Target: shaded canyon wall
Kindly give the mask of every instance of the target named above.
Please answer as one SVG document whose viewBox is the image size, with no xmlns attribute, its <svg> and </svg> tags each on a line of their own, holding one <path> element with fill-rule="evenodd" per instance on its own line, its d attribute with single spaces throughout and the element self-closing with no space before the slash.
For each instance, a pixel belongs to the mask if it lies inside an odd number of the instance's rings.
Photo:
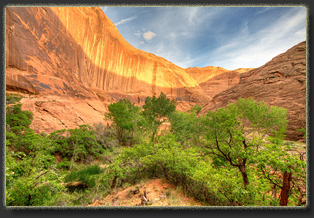
<svg viewBox="0 0 314 218">
<path fill-rule="evenodd" d="M 239 84 L 218 94 L 204 107 L 200 113 L 201 116 L 210 110 L 215 110 L 221 107 L 226 107 L 228 103 L 233 103 L 237 101 L 239 97 L 246 98 L 253 98 L 258 101 L 263 101 L 269 105 L 283 107 L 287 109 L 288 128 L 287 129 L 287 139 L 294 140 L 303 140 L 303 134 L 296 129 L 306 128 L 306 47 L 306 42 L 302 42 L 283 53 L 280 54 L 264 65 L 260 67 L 241 74 Z"/>
</svg>

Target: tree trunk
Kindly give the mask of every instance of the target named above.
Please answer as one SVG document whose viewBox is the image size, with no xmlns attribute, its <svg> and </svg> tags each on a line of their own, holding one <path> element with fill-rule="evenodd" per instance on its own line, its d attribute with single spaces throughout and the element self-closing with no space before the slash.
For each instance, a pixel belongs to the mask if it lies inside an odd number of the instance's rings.
<svg viewBox="0 0 314 218">
<path fill-rule="evenodd" d="M 246 171 L 245 166 L 246 165 L 241 165 L 238 167 L 242 175 L 243 180 L 244 184 L 244 188 L 245 187 L 249 184 L 249 182 Z"/>
<path fill-rule="evenodd" d="M 277 185 L 273 185 L 272 190 L 272 197 L 276 200 L 277 193 L 276 186 Z"/>
<path fill-rule="evenodd" d="M 152 143 L 154 146 L 154 144 L 155 130 L 154 132 L 153 130 L 152 139 Z"/>
<path fill-rule="evenodd" d="M 283 178 L 283 182 L 280 198 L 280 206 L 287 206 L 289 196 L 290 188 L 290 183 L 292 178 L 291 177 L 291 173 L 284 172 Z"/>
<path fill-rule="evenodd" d="M 117 129 L 118 127 L 117 132 L 117 137 L 120 144 L 122 143 L 122 131 L 118 126 Z"/>
<path fill-rule="evenodd" d="M 115 188 L 118 176 L 115 176 L 112 182 L 111 189 Z"/>
</svg>

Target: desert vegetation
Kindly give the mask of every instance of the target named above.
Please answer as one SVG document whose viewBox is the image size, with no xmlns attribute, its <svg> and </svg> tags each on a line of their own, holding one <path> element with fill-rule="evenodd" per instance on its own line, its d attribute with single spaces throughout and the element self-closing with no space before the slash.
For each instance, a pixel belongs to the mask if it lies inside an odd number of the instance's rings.
<svg viewBox="0 0 314 218">
<path fill-rule="evenodd" d="M 6 206 L 65 206 L 90 205 L 97 199 L 102 199 L 118 190 L 137 185 L 148 179 L 163 179 L 176 187 L 205 206 L 306 206 L 306 161 L 303 148 L 298 144 L 284 140 L 287 126 L 286 109 L 267 105 L 263 102 L 240 98 L 237 102 L 215 111 L 210 111 L 204 116 L 197 115 L 202 108 L 197 105 L 186 112 L 175 111 L 176 102 L 162 93 L 158 96 L 148 97 L 142 109 L 126 99 L 110 104 L 104 118 L 112 124 L 106 126 L 101 123 L 80 126 L 75 129 L 59 130 L 49 134 L 35 134 L 30 127 L 33 115 L 30 111 L 21 111 L 20 96 L 7 95 L 6 118 Z M 166 121 L 171 123 L 171 128 L 160 132 L 161 126 Z M 146 196 L 134 190 L 130 189 L 128 195 Z M 151 205 L 147 198 L 141 205 Z"/>
</svg>

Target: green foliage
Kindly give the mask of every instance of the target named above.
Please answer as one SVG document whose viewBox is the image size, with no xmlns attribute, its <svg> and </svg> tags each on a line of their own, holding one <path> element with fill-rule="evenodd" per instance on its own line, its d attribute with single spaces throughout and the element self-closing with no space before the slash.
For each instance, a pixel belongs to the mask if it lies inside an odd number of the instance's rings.
<svg viewBox="0 0 314 218">
<path fill-rule="evenodd" d="M 27 111 L 22 111 L 21 108 L 22 105 L 20 104 L 17 104 L 13 105 L 7 106 L 6 111 L 6 121 L 7 129 L 8 129 L 16 134 L 20 134 L 23 131 L 29 128 L 30 125 L 33 118 L 33 114 L 31 112 Z"/>
<path fill-rule="evenodd" d="M 252 162 L 255 154 L 258 151 L 259 147 L 265 144 L 264 140 L 268 133 L 279 139 L 284 137 L 287 123 L 286 116 L 286 109 L 277 107 L 270 107 L 261 102 L 257 103 L 251 99 L 244 99 L 240 98 L 235 104 L 230 104 L 225 108 L 220 108 L 215 112 L 208 112 L 202 122 L 207 130 L 205 135 L 207 140 L 206 144 L 204 144 L 205 152 L 210 155 L 218 157 L 223 160 L 227 161 L 232 166 L 238 168 L 242 175 L 243 181 L 245 188 L 249 183 L 249 179 L 247 173 L 247 164 Z M 257 136 L 253 135 L 257 132 Z"/>
<path fill-rule="evenodd" d="M 228 104 L 228 111 L 234 114 L 241 123 L 242 127 L 242 133 L 246 136 L 251 133 L 255 132 L 255 131 L 259 133 L 262 138 L 267 134 L 277 138 L 284 139 L 287 125 L 288 122 L 286 118 L 287 114 L 287 110 L 281 107 L 271 106 L 266 105 L 263 101 L 257 102 L 252 99 L 246 99 L 241 98 L 234 104 Z"/>
<path fill-rule="evenodd" d="M 70 164 L 69 160 L 65 157 L 66 158 L 63 158 L 61 162 L 56 165 L 57 168 L 60 169 L 66 169 L 66 170 L 70 169 L 71 164 Z"/>
<path fill-rule="evenodd" d="M 23 96 L 22 96 L 18 94 L 6 94 L 6 102 L 7 106 L 9 104 L 13 104 L 20 101 L 21 100 Z"/>
<path fill-rule="evenodd" d="M 297 131 L 301 132 L 305 135 L 303 135 L 304 139 L 306 139 L 306 129 L 304 128 L 300 128 L 302 129 L 297 129 Z"/>
<path fill-rule="evenodd" d="M 212 159 L 199 155 L 201 150 L 197 147 L 185 149 L 177 142 L 174 135 L 170 134 L 160 137 L 159 142 L 154 145 L 150 143 L 135 146 L 131 148 L 125 148 L 115 159 L 112 165 L 109 166 L 108 180 L 112 182 L 116 176 L 117 180 L 116 183 L 118 187 L 123 182 L 134 184 L 143 178 L 165 177 L 170 182 L 177 186 L 180 186 L 184 192 L 210 206 L 221 205 L 243 205 L 252 203 L 255 200 L 254 195 L 254 190 L 245 190 L 241 185 L 241 178 L 237 177 L 237 172 L 232 168 L 216 168 L 207 163 Z"/>
<path fill-rule="evenodd" d="M 298 155 L 299 150 L 294 151 L 290 144 L 282 142 L 287 124 L 285 109 L 267 106 L 262 102 L 257 103 L 251 99 L 240 99 L 236 103 L 198 117 L 197 114 L 201 108 L 197 105 L 188 112 L 175 112 L 175 103 L 162 94 L 158 97 L 146 98 L 143 112 L 127 100 L 117 102 L 105 117 L 113 121 L 114 126 L 105 126 L 99 123 L 92 126 L 84 125 L 75 129 L 55 131 L 48 136 L 35 134 L 29 127 L 32 117 L 31 113 L 22 111 L 20 104 L 7 106 L 6 159 L 6 206 L 65 206 L 90 204 L 95 197 L 102 198 L 115 188 L 133 184 L 147 178 L 164 178 L 191 196 L 209 206 L 272 206 L 279 205 L 279 199 L 272 197 L 273 186 L 278 193 L 283 185 L 282 175 L 287 172 L 292 174 L 288 206 L 302 205 L 306 183 L 306 164 Z M 171 133 L 162 135 L 154 143 L 154 137 L 162 123 L 168 118 L 171 124 Z M 121 143 L 134 145 L 131 147 L 119 147 L 117 139 L 117 122 L 123 130 Z M 64 184 L 78 182 L 84 185 L 84 192 L 72 189 Z M 146 129 L 153 132 L 152 142 L 142 142 Z M 250 182 L 243 187 L 244 174 Z M 57 165 L 55 156 L 63 158 Z M 97 158 L 97 164 L 92 162 Z"/>
<path fill-rule="evenodd" d="M 49 137 L 54 143 L 54 152 L 60 154 L 65 157 L 74 161 L 89 161 L 94 158 L 98 158 L 104 151 L 105 149 L 102 145 L 98 143 L 93 128 L 87 125 L 81 125 L 79 128 L 66 130 L 59 130 L 54 132 L 49 135 Z"/>
<path fill-rule="evenodd" d="M 108 120 L 112 121 L 116 130 L 116 132 L 117 138 L 120 143 L 122 143 L 124 138 L 127 131 L 132 132 L 134 131 L 137 125 L 137 121 L 139 120 L 140 116 L 140 107 L 136 106 L 127 99 L 120 99 L 117 103 L 113 103 L 108 106 L 109 112 L 105 114 L 105 119 Z"/>
<path fill-rule="evenodd" d="M 191 113 L 181 112 L 176 111 L 170 115 L 169 120 L 171 124 L 171 131 L 175 136 L 177 141 L 181 143 L 182 145 L 187 146 L 194 145 L 192 146 L 200 145 L 202 140 L 201 137 L 203 133 L 202 128 L 203 128 L 200 122 L 201 119 L 197 117 L 195 113 Z"/>
<path fill-rule="evenodd" d="M 146 123 L 145 127 L 153 132 L 152 139 L 153 145 L 154 143 L 154 137 L 157 133 L 158 130 L 162 123 L 166 121 L 166 117 L 170 116 L 170 114 L 174 112 L 176 108 L 176 102 L 175 100 L 171 100 L 162 92 L 161 92 L 159 97 L 158 97 L 154 94 L 152 98 L 151 97 L 147 97 L 145 101 L 145 105 L 143 107 L 144 111 L 143 109 L 142 113 L 145 119 Z"/>
<path fill-rule="evenodd" d="M 283 189 L 285 185 L 285 183 L 283 175 L 286 173 L 291 173 L 291 180 L 292 184 L 289 192 L 290 198 L 293 197 L 298 200 L 299 195 L 303 195 L 300 191 L 305 188 L 306 180 L 306 165 L 305 161 L 300 159 L 298 155 L 292 152 L 290 145 L 285 145 L 282 140 L 270 138 L 270 142 L 263 146 L 263 150 L 259 151 L 256 157 L 256 164 L 258 172 L 260 175 L 260 177 L 264 177 L 268 182 L 276 187 Z"/>
<path fill-rule="evenodd" d="M 56 172 L 55 165 L 55 157 L 51 153 L 51 143 L 47 138 L 39 137 L 29 148 L 25 154 L 23 151 L 14 151 L 7 144 L 6 153 L 6 173 L 7 177 L 6 182 L 6 202 L 8 206 L 26 206 L 54 205 L 57 200 L 57 196 L 64 191 L 60 177 Z"/>
<path fill-rule="evenodd" d="M 94 164 L 96 165 L 91 165 L 79 170 L 74 170 L 65 176 L 64 181 L 67 182 L 80 182 L 86 185 L 87 185 L 88 188 L 90 188 L 94 187 L 96 183 L 96 179 L 95 175 L 101 174 L 103 171 L 99 166 L 99 165 Z"/>
<path fill-rule="evenodd" d="M 200 112 L 203 107 L 198 105 L 197 103 L 195 106 L 191 107 L 189 111 L 188 112 L 193 113 L 197 114 L 196 115 Z"/>
</svg>

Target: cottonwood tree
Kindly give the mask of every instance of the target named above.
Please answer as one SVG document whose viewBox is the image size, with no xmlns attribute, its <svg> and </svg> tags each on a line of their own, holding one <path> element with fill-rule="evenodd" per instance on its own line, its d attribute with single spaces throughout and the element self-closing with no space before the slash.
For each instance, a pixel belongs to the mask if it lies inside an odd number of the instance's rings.
<svg viewBox="0 0 314 218">
<path fill-rule="evenodd" d="M 205 154 L 209 154 L 215 157 L 228 162 L 232 166 L 238 168 L 241 173 L 245 188 L 249 183 L 249 179 L 247 173 L 247 164 L 260 147 L 265 137 L 269 134 L 271 134 L 276 137 L 282 138 L 286 129 L 287 120 L 286 119 L 286 111 L 284 108 L 274 107 L 269 107 L 262 102 L 258 103 L 250 99 L 244 99 L 240 98 L 237 103 L 228 105 L 227 108 L 220 108 L 215 112 L 209 111 L 203 119 L 203 125 L 207 128 L 206 135 L 207 143 L 203 145 L 206 151 Z M 258 137 L 256 137 L 252 134 L 258 132 Z"/>
<path fill-rule="evenodd" d="M 256 157 L 257 163 L 257 168 L 262 177 L 266 178 L 272 185 L 273 189 L 273 196 L 276 200 L 276 191 L 278 187 L 281 191 L 280 192 L 280 197 L 279 206 L 287 206 L 288 202 L 288 199 L 291 194 L 299 194 L 298 199 L 298 205 L 301 205 L 305 194 L 306 184 L 306 165 L 305 161 L 300 159 L 297 152 L 293 152 L 290 146 L 283 144 L 282 140 L 274 139 L 270 139 L 270 142 L 264 146 L 258 153 Z"/>
<path fill-rule="evenodd" d="M 202 127 L 200 123 L 200 118 L 198 118 L 196 113 L 194 111 L 190 113 L 184 112 L 175 111 L 169 118 L 169 120 L 171 124 L 171 131 L 174 135 L 177 141 L 182 145 L 189 147 L 193 146 L 198 145 L 202 142 L 202 137 L 203 133 L 202 131 Z"/>
<path fill-rule="evenodd" d="M 171 100 L 162 92 L 161 92 L 159 97 L 156 97 L 156 94 L 153 95 L 153 97 L 147 97 L 143 106 L 143 109 L 142 114 L 144 117 L 146 122 L 145 126 L 152 131 L 152 142 L 154 145 L 154 138 L 163 122 L 165 122 L 171 113 L 175 111 L 176 107 L 176 102 L 175 100 Z"/>
<path fill-rule="evenodd" d="M 137 124 L 137 120 L 139 119 L 141 108 L 137 106 L 136 106 L 127 99 L 120 99 L 117 103 L 113 103 L 108 106 L 109 112 L 105 114 L 105 120 L 109 120 L 113 122 L 113 126 L 115 127 L 118 141 L 122 143 L 126 132 L 129 131 L 133 132 L 135 129 Z"/>
</svg>

